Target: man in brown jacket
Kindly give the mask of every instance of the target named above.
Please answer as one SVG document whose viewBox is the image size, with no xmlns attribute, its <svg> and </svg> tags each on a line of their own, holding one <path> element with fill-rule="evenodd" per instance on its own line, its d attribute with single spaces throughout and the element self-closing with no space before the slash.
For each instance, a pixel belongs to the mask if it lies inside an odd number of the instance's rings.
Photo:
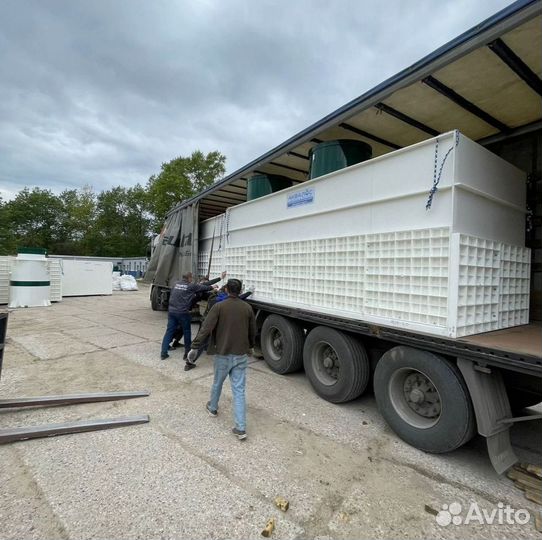
<svg viewBox="0 0 542 540">
<path fill-rule="evenodd" d="M 218 404 L 225 379 L 229 374 L 233 398 L 233 409 L 235 425 L 232 431 L 240 440 L 246 439 L 246 413 L 245 396 L 246 370 L 248 362 L 248 352 L 253 348 L 256 331 L 256 324 L 253 311 L 249 304 L 239 298 L 242 286 L 241 282 L 236 279 L 229 279 L 225 288 L 229 298 L 216 304 L 209 312 L 198 334 L 191 345 L 192 349 L 188 355 L 188 361 L 193 361 L 197 358 L 198 350 L 210 335 L 208 354 L 215 354 L 214 363 L 214 379 L 212 387 L 210 400 L 206 406 L 209 415 L 216 417 L 218 413 Z"/>
</svg>

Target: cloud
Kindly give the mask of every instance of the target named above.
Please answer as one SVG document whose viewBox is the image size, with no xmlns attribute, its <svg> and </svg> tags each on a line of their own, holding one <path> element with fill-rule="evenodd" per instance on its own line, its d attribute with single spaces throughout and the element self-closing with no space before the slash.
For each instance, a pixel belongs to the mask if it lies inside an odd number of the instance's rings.
<svg viewBox="0 0 542 540">
<path fill-rule="evenodd" d="M 47 187 L 55 191 L 90 184 L 97 190 L 145 182 L 150 175 L 159 171 L 161 163 L 199 148 L 204 151 L 218 150 L 226 155 L 230 173 L 338 107 L 349 101 L 505 6 L 508 2 L 498 0 L 482 3 L 458 0 L 408 2 L 396 0 L 386 2 L 349 0 L 247 1 L 186 1 L 98 0 L 93 2 L 4 0 L 0 8 L 0 193 L 9 198 L 25 185 Z"/>
</svg>

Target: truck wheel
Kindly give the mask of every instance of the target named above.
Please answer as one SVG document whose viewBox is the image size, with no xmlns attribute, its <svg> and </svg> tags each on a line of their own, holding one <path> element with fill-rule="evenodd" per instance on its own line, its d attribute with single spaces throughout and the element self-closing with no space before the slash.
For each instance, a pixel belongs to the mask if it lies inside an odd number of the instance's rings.
<svg viewBox="0 0 542 540">
<path fill-rule="evenodd" d="M 158 311 L 160 306 L 159 299 L 159 294 L 158 287 L 154 286 L 151 287 L 150 297 L 152 310 L 157 311 Z"/>
<path fill-rule="evenodd" d="M 154 311 L 167 311 L 168 309 L 167 305 L 164 305 L 163 301 L 162 294 L 163 289 L 157 286 L 152 286 L 150 296 L 151 302 L 151 306 Z"/>
<path fill-rule="evenodd" d="M 261 333 L 261 350 L 265 360 L 269 367 L 275 372 L 280 374 L 284 374 L 296 371 L 301 369 L 303 365 L 303 351 L 304 333 L 303 328 L 294 322 L 281 316 L 275 315 L 270 315 L 263 322 Z"/>
<path fill-rule="evenodd" d="M 473 437 L 476 428 L 474 411 L 466 385 L 459 370 L 456 365 L 433 353 L 403 346 L 397 346 L 384 353 L 376 367 L 373 381 L 376 400 L 381 414 L 390 426 L 404 441 L 417 448 L 432 453 L 442 453 L 451 451 L 461 446 Z"/>
<path fill-rule="evenodd" d="M 333 403 L 340 403 L 352 400 L 360 396 L 366 388 L 370 377 L 370 363 L 363 345 L 349 335 L 327 327 L 320 326 L 313 329 L 307 337 L 303 351 L 303 360 L 306 373 L 314 389 L 319 396 Z"/>
</svg>

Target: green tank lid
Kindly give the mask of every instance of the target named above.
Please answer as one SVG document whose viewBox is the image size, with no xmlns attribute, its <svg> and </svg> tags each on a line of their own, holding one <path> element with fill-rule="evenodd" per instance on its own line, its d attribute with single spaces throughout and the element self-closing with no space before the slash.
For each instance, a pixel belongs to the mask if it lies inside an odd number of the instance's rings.
<svg viewBox="0 0 542 540">
<path fill-rule="evenodd" d="M 247 186 L 247 202 L 287 188 L 293 186 L 293 181 L 286 177 L 278 175 L 264 174 L 256 175 L 248 179 Z"/>
<path fill-rule="evenodd" d="M 47 250 L 45 248 L 29 247 L 21 247 L 17 248 L 17 253 L 20 254 L 34 254 L 45 255 L 47 254 Z"/>
<path fill-rule="evenodd" d="M 355 164 L 368 160 L 372 157 L 372 149 L 370 145 L 362 141 L 347 139 L 342 139 L 338 140 L 328 141 L 323 142 L 312 148 L 309 154 L 310 164 L 309 175 L 309 179 L 316 178 Z"/>
</svg>

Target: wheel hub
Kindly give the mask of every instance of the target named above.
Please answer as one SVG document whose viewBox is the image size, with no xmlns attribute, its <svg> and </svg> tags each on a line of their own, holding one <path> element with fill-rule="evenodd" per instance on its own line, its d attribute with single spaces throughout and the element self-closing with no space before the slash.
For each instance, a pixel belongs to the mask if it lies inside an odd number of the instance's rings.
<svg viewBox="0 0 542 540">
<path fill-rule="evenodd" d="M 270 331 L 267 338 L 267 346 L 268 352 L 274 361 L 280 361 L 283 354 L 283 345 L 282 334 L 278 329 L 273 327 Z"/>
<path fill-rule="evenodd" d="M 437 391 L 433 384 L 428 377 L 419 372 L 413 372 L 404 379 L 403 390 L 406 401 L 409 407 L 418 414 L 426 418 L 435 418 L 439 416 L 441 411 L 440 399 Z"/>
<path fill-rule="evenodd" d="M 340 363 L 336 352 L 327 342 L 320 342 L 315 348 L 315 372 L 321 383 L 330 386 L 336 383 L 339 378 Z"/>
<path fill-rule="evenodd" d="M 419 404 L 425 401 L 425 395 L 420 389 L 416 388 L 410 392 L 409 399 L 414 403 Z"/>
<path fill-rule="evenodd" d="M 282 337 L 281 333 L 277 330 L 276 329 L 272 332 L 271 339 L 271 343 L 276 352 L 279 353 L 282 351 Z"/>
</svg>

